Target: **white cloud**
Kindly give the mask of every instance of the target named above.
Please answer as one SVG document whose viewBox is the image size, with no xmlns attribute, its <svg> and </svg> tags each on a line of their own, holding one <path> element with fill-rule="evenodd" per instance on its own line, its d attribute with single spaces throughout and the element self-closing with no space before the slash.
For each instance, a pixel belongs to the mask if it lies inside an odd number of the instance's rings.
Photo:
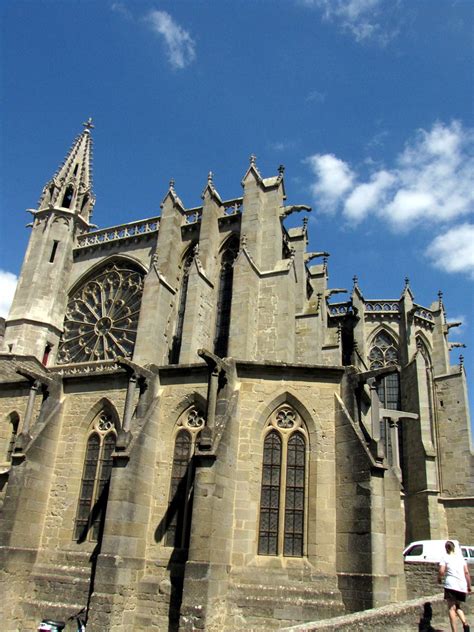
<svg viewBox="0 0 474 632">
<path fill-rule="evenodd" d="M 448 222 L 471 213 L 474 209 L 474 131 L 463 128 L 459 122 L 454 121 L 449 125 L 435 123 L 430 131 L 420 130 L 395 160 L 392 168 L 375 170 L 375 161 L 366 161 L 373 169 L 368 183 L 357 183 L 355 175 L 350 165 L 330 154 L 310 156 L 309 160 L 316 178 L 310 189 L 325 211 L 328 207 L 326 196 L 330 197 L 330 208 L 340 205 L 345 215 L 352 220 L 361 221 L 370 214 L 378 215 L 386 220 L 398 231 L 410 230 L 415 225 L 429 220 L 437 223 Z M 351 174 L 351 179 L 345 179 L 345 186 L 328 190 L 326 169 L 323 165 L 336 165 L 341 170 L 344 164 L 344 173 Z"/>
<path fill-rule="evenodd" d="M 332 154 L 315 154 L 307 159 L 316 178 L 316 181 L 311 188 L 313 195 L 323 207 L 327 211 L 331 212 L 335 210 L 339 201 L 353 185 L 354 175 L 347 163 L 337 158 Z"/>
<path fill-rule="evenodd" d="M 123 17 L 127 19 L 133 19 L 133 17 L 131 13 L 125 5 L 121 2 L 114 2 L 110 7 L 112 11 L 117 13 L 121 15 Z"/>
<path fill-rule="evenodd" d="M 170 14 L 164 11 L 151 10 L 146 17 L 145 20 L 152 30 L 163 38 L 166 48 L 168 58 L 173 68 L 178 69 L 182 69 L 191 64 L 196 56 L 195 47 L 195 43 L 188 31 L 187 31 L 174 21 Z"/>
<path fill-rule="evenodd" d="M 310 7 L 315 7 L 321 11 L 325 20 L 331 21 L 340 24 L 341 28 L 349 33 L 359 42 L 371 39 L 376 39 L 382 44 L 386 44 L 396 33 L 385 28 L 382 28 L 381 21 L 383 0 L 302 0 L 303 4 Z"/>
<path fill-rule="evenodd" d="M 18 278 L 13 273 L 0 269 L 0 317 L 7 317 L 15 291 Z"/>
<path fill-rule="evenodd" d="M 391 167 L 382 168 L 372 159 L 365 160 L 365 166 L 369 172 L 366 181 L 358 181 L 357 175 L 350 164 L 331 154 L 315 154 L 307 159 L 315 178 L 310 186 L 317 206 L 324 212 L 334 212 L 338 210 L 354 225 L 361 222 L 371 215 L 386 222 L 397 232 L 406 232 L 418 226 L 432 232 L 434 227 L 441 226 L 445 232 L 444 237 L 434 239 L 427 251 L 431 261 L 446 271 L 473 274 L 474 241 L 472 224 L 453 225 L 474 212 L 474 130 L 465 128 L 456 120 L 449 124 L 435 123 L 430 130 L 419 130 L 395 159 Z M 457 256 L 450 254 L 452 245 Z M 448 250 L 443 250 L 449 242 Z M 459 242 L 454 246 L 454 239 Z M 452 241 L 446 240 L 447 235 Z"/>
<path fill-rule="evenodd" d="M 314 90 L 310 92 L 306 98 L 307 103 L 308 102 L 323 103 L 326 99 L 326 93 L 315 90 Z"/>
<path fill-rule="evenodd" d="M 373 174 L 369 183 L 361 184 L 355 187 L 345 202 L 344 209 L 344 214 L 357 222 L 364 218 L 372 208 L 376 208 L 383 200 L 389 187 L 394 183 L 395 177 L 384 169 Z"/>
<path fill-rule="evenodd" d="M 449 273 L 459 272 L 466 273 L 474 279 L 474 224 L 464 223 L 463 224 L 455 226 L 444 233 L 438 236 L 431 242 L 426 251 L 427 256 L 431 259 L 435 267 L 439 268 Z"/>
</svg>

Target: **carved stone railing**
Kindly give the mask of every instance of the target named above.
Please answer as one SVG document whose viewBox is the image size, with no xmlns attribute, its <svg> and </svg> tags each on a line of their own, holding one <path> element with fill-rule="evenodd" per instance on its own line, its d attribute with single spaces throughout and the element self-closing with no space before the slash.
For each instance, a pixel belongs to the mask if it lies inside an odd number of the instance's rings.
<svg viewBox="0 0 474 632">
<path fill-rule="evenodd" d="M 371 312 L 382 313 L 393 312 L 397 313 L 400 312 L 400 308 L 398 300 L 369 300 L 365 302 L 365 312 Z"/>
<path fill-rule="evenodd" d="M 106 243 L 118 241 L 131 238 L 137 238 L 154 233 L 159 232 L 160 218 L 155 217 L 138 221 L 120 225 L 83 234 L 78 236 L 76 242 L 76 249 L 84 248 L 101 245 Z"/>
<path fill-rule="evenodd" d="M 350 302 L 346 302 L 342 303 L 338 303 L 328 304 L 328 308 L 330 316 L 343 316 L 347 314 L 349 310 L 350 306 Z"/>
<path fill-rule="evenodd" d="M 414 305 L 416 310 L 414 313 L 415 317 L 423 319 L 428 321 L 432 323 L 434 321 L 434 317 L 431 311 L 425 308 L 418 306 Z"/>
<path fill-rule="evenodd" d="M 81 376 L 99 373 L 99 374 L 110 373 L 123 372 L 124 370 L 120 363 L 116 360 L 102 360 L 96 362 L 74 363 L 63 365 L 56 365 L 49 368 L 49 372 L 58 375 L 66 377 L 67 376 Z"/>
<path fill-rule="evenodd" d="M 228 216 L 237 215 L 242 213 L 243 205 L 243 198 L 238 198 L 222 202 L 224 210 L 223 212 L 224 216 Z"/>
<path fill-rule="evenodd" d="M 185 220 L 185 224 L 188 225 L 196 224 L 201 222 L 202 214 L 202 207 L 194 207 L 196 208 L 186 209 L 184 212 Z"/>
</svg>

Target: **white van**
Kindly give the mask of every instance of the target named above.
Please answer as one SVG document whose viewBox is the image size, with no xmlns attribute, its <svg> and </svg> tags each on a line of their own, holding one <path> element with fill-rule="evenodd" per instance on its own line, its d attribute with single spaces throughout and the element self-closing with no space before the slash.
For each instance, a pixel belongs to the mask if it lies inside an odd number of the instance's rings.
<svg viewBox="0 0 474 632">
<path fill-rule="evenodd" d="M 438 563 L 443 559 L 446 554 L 445 545 L 447 539 L 441 540 L 432 540 L 416 541 L 411 543 L 403 550 L 404 562 L 415 562 Z M 450 540 L 454 543 L 457 550 L 459 553 L 459 542 L 456 540 Z"/>
<path fill-rule="evenodd" d="M 468 564 L 474 564 L 474 546 L 462 545 L 461 546 L 461 551 L 463 556 L 465 560 Z"/>
</svg>

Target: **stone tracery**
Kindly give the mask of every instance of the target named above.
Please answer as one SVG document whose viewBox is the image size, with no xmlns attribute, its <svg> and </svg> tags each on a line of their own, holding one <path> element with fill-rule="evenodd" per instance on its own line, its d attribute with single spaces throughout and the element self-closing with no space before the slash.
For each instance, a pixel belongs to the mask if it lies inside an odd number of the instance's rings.
<svg viewBox="0 0 474 632">
<path fill-rule="evenodd" d="M 87 281 L 72 295 L 67 307 L 64 324 L 64 330 L 58 353 L 58 363 L 87 362 L 131 356 L 133 351 L 137 331 L 138 319 L 143 288 L 143 274 L 128 263 L 112 263 L 102 268 L 94 278 Z"/>
</svg>

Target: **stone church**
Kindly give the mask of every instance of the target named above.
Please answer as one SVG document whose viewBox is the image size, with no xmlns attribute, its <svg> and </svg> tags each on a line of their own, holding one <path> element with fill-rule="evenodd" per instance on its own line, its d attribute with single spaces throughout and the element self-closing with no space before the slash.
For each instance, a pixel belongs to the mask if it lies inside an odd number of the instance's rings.
<svg viewBox="0 0 474 632">
<path fill-rule="evenodd" d="M 100 230 L 90 221 L 95 201 L 91 178 L 92 126 L 90 120 L 45 188 L 32 215 L 30 239 L 3 339 L 0 360 L 0 479 L 3 630 L 35 629 L 42 617 L 63 619 L 86 606 L 89 630 L 268 630 L 407 599 L 402 549 L 410 540 L 451 537 L 472 545 L 474 471 L 464 367 L 450 364 L 448 331 L 458 324 L 447 320 L 441 293 L 429 307 L 418 304 L 407 278 L 399 298 L 367 298 L 355 278 L 347 299 L 328 286 L 328 253 L 308 250 L 307 206 L 287 204 L 283 166 L 274 177 L 262 177 L 253 155 L 242 181 L 242 196 L 223 201 L 209 173 L 200 208 L 186 208 L 171 181 L 158 216 Z"/>
</svg>

